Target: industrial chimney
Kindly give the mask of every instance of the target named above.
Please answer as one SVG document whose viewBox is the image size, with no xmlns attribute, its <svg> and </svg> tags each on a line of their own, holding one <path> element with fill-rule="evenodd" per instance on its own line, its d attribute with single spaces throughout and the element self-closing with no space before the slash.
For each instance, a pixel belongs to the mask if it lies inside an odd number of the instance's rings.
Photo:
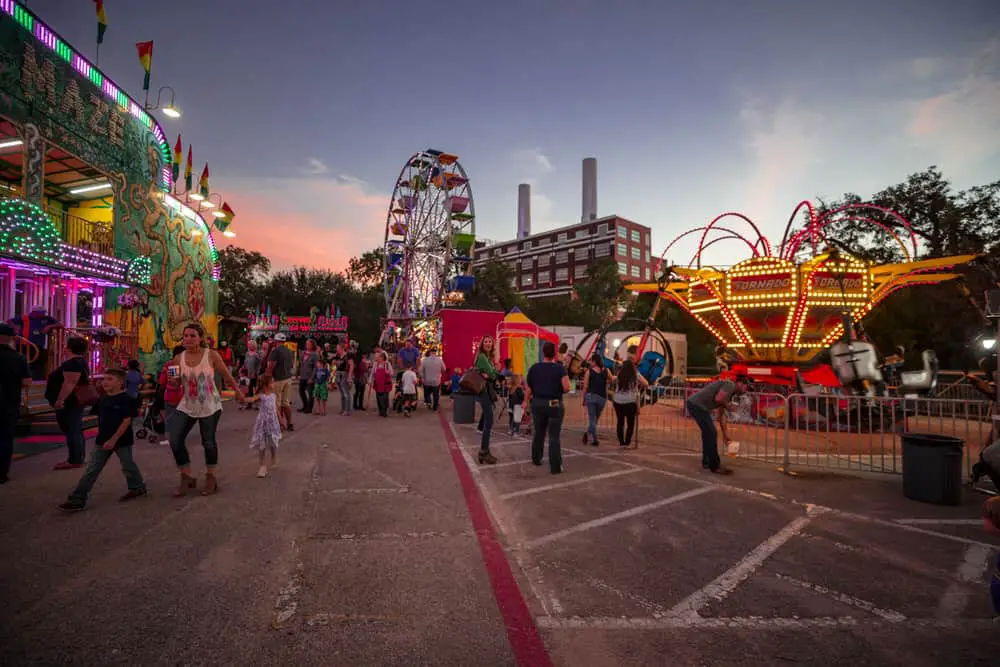
<svg viewBox="0 0 1000 667">
<path fill-rule="evenodd" d="M 589 157 L 583 160 L 582 165 L 582 213 L 581 222 L 585 223 L 597 219 L 597 158 Z"/>
<path fill-rule="evenodd" d="M 530 184 L 519 184 L 518 189 L 517 220 L 517 233 L 516 238 L 521 239 L 528 237 L 531 233 L 531 188 Z"/>
</svg>

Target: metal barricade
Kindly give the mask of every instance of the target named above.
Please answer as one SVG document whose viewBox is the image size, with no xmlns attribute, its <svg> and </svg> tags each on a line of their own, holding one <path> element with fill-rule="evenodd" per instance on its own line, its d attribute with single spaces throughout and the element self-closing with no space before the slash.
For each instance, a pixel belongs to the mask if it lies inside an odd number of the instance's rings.
<svg viewBox="0 0 1000 667">
<path fill-rule="evenodd" d="M 981 401 L 922 398 L 880 397 L 793 394 L 788 396 L 786 443 L 789 466 L 900 474 L 902 470 L 901 434 L 908 431 L 953 436 L 965 441 L 965 469 L 968 474 L 991 435 L 991 403 Z"/>
</svg>

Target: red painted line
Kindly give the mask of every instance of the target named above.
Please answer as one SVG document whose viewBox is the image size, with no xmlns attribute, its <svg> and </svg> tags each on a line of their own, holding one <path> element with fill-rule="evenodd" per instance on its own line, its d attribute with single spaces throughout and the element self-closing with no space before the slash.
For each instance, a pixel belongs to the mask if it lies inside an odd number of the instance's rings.
<svg viewBox="0 0 1000 667">
<path fill-rule="evenodd" d="M 497 604 L 506 627 L 509 643 L 519 667 L 551 667 L 553 664 L 514 576 L 478 488 L 455 437 L 450 428 L 445 412 L 441 410 L 439 417 L 463 492 Z"/>
</svg>

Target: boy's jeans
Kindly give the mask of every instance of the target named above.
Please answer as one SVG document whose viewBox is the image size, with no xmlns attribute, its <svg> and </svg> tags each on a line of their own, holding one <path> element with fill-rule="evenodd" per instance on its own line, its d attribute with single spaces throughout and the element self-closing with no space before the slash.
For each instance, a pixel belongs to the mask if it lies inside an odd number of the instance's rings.
<svg viewBox="0 0 1000 667">
<path fill-rule="evenodd" d="M 90 492 L 103 469 L 113 454 L 117 454 L 127 483 L 128 489 L 132 491 L 141 491 L 145 489 L 144 481 L 140 471 L 133 458 L 133 446 L 120 447 L 116 450 L 106 450 L 99 446 L 93 449 L 86 469 L 76 488 L 69 497 L 70 501 L 82 504 L 86 503 Z"/>
</svg>

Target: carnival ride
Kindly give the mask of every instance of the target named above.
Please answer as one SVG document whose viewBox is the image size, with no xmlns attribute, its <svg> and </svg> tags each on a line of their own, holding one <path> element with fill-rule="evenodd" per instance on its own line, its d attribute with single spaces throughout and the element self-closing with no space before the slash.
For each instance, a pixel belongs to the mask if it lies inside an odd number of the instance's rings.
<svg viewBox="0 0 1000 667">
<path fill-rule="evenodd" d="M 386 319 L 400 329 L 413 321 L 429 317 L 444 306 L 462 302 L 475 283 L 470 270 L 475 239 L 475 218 L 473 197 L 469 179 L 457 156 L 437 150 L 428 149 L 409 157 L 396 181 L 386 220 L 383 250 L 383 289 L 386 306 Z"/>
<path fill-rule="evenodd" d="M 673 302 L 686 311 L 738 358 L 730 371 L 778 385 L 794 385 L 800 376 L 812 375 L 817 384 L 831 385 L 834 377 L 838 386 L 879 380 L 877 352 L 860 331 L 860 321 L 890 294 L 909 286 L 935 284 L 961 277 L 950 270 L 976 258 L 975 254 L 917 260 L 918 241 L 910 223 L 896 212 L 871 204 L 848 204 L 819 215 L 811 202 L 803 201 L 796 206 L 786 226 L 781 243 L 775 248 L 748 216 L 734 212 L 722 213 L 706 225 L 685 232 L 668 243 L 657 265 L 658 282 L 625 285 L 627 290 L 658 295 L 651 322 L 663 302 Z M 827 235 L 828 227 L 844 223 L 872 225 L 899 248 L 900 262 L 879 265 L 856 256 Z M 744 243 L 752 256 L 727 269 L 702 265 L 702 256 L 707 248 L 727 239 Z M 670 264 L 667 258 L 680 239 L 700 234 L 696 252 L 686 267 Z M 749 238 L 719 223 L 729 217 L 739 219 L 751 228 L 756 236 Z M 806 223 L 800 230 L 791 230 L 800 212 L 806 211 Z M 830 348 L 832 365 L 817 364 L 819 355 Z M 919 386 L 927 386 L 927 376 L 920 376 Z M 927 357 L 927 372 L 935 371 Z"/>
</svg>

